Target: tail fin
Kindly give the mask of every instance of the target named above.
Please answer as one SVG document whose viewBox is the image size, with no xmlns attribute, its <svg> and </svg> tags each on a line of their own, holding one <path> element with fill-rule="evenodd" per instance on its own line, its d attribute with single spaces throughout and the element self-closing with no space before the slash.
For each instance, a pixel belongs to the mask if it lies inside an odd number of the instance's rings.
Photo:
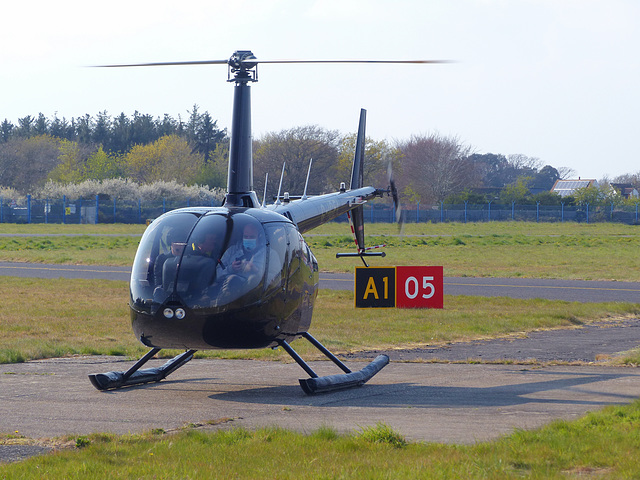
<svg viewBox="0 0 640 480">
<path fill-rule="evenodd" d="M 365 141 L 366 119 L 366 109 L 361 109 L 355 152 L 352 170 L 350 189 L 352 190 L 363 187 Z M 363 253 L 365 249 L 364 232 L 364 206 L 360 205 L 352 211 L 352 222 L 358 250 L 358 253 Z"/>
<path fill-rule="evenodd" d="M 384 246 L 382 245 L 366 248 L 364 234 L 364 208 L 362 203 L 346 214 L 351 222 L 351 226 L 357 248 L 357 253 L 337 253 L 335 257 L 348 257 L 359 256 L 366 267 L 367 266 L 364 256 L 385 256 L 384 252 L 372 253 L 366 251 Z M 350 189 L 355 190 L 363 187 L 364 179 L 364 157 L 366 137 L 365 133 L 366 121 L 366 110 L 361 108 L 359 125 L 352 171 Z"/>
<path fill-rule="evenodd" d="M 365 141 L 366 119 L 366 110 L 361 108 L 359 123 L 356 145 L 354 160 L 352 169 L 350 189 L 355 189 L 363 187 L 363 175 L 364 161 Z"/>
</svg>

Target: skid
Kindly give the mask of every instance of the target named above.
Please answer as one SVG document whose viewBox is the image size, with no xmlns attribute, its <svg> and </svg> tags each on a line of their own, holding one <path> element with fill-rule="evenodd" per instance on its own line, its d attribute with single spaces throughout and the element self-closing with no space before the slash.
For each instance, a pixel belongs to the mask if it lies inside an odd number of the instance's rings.
<svg viewBox="0 0 640 480">
<path fill-rule="evenodd" d="M 125 372 L 117 371 L 95 374 L 90 374 L 89 378 L 94 387 L 100 390 L 116 389 L 121 387 L 155 382 L 159 382 L 171 373 L 191 360 L 196 350 L 189 350 L 184 352 L 169 360 L 163 365 L 159 367 L 139 370 L 142 365 L 143 365 L 162 349 L 155 348 L 151 350 L 130 368 Z"/>
<path fill-rule="evenodd" d="M 286 341 L 282 340 L 279 343 L 289 354 L 308 374 L 311 378 L 298 380 L 304 392 L 308 394 L 312 394 L 344 389 L 363 385 L 389 363 L 389 357 L 386 355 L 380 355 L 369 364 L 357 372 L 353 372 L 342 362 L 308 332 L 305 332 L 301 334 L 304 337 L 341 369 L 345 373 L 319 377 L 312 369 L 297 353 Z"/>
</svg>

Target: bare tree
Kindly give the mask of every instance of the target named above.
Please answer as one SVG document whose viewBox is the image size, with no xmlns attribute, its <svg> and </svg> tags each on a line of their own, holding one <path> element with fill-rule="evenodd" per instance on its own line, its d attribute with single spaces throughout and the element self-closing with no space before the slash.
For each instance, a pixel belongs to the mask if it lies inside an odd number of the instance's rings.
<svg viewBox="0 0 640 480">
<path fill-rule="evenodd" d="M 386 140 L 376 141 L 366 137 L 365 146 L 363 173 L 364 185 L 371 185 L 379 187 L 387 186 L 388 180 L 388 168 L 390 164 L 395 175 L 400 175 L 400 160 L 401 154 L 398 148 L 390 145 Z M 332 181 L 334 190 L 339 186 L 340 182 L 345 182 L 348 187 L 350 178 L 357 138 L 357 134 L 350 134 L 343 137 L 341 142 L 338 162 L 334 169 Z"/>
<path fill-rule="evenodd" d="M 511 154 L 506 157 L 509 164 L 513 169 L 519 172 L 519 176 L 525 176 L 528 174 L 534 175 L 543 165 L 542 161 L 536 157 L 530 157 L 523 154 Z"/>
<path fill-rule="evenodd" d="M 265 173 L 269 173 L 271 179 L 277 179 L 269 182 L 268 196 L 277 192 L 277 182 L 284 162 L 286 162 L 285 174 L 283 182 L 283 190 L 298 195 L 303 193 L 309 162 L 313 158 L 313 165 L 308 188 L 309 193 L 320 193 L 326 190 L 330 183 L 330 174 L 333 166 L 337 163 L 340 140 L 340 132 L 326 130 L 317 126 L 304 126 L 281 131 L 276 133 L 268 133 L 254 142 L 253 148 L 254 156 L 254 187 L 256 191 L 263 192 Z"/>
<path fill-rule="evenodd" d="M 402 155 L 402 184 L 405 196 L 409 200 L 418 200 L 432 203 L 444 200 L 448 195 L 462 191 L 479 183 L 479 178 L 469 157 L 472 152 L 472 147 L 464 144 L 456 137 L 446 137 L 435 133 L 428 136 L 413 136 L 407 141 L 398 145 Z"/>
<path fill-rule="evenodd" d="M 558 167 L 557 170 L 560 177 L 560 179 L 569 179 L 576 176 L 576 171 L 573 169 L 569 167 Z"/>
<path fill-rule="evenodd" d="M 0 184 L 7 187 L 12 187 L 24 193 L 29 193 L 32 189 L 43 186 L 46 181 L 49 173 L 58 163 L 59 147 L 58 140 L 46 135 L 41 135 L 36 137 L 26 138 L 16 138 L 0 145 Z"/>
</svg>

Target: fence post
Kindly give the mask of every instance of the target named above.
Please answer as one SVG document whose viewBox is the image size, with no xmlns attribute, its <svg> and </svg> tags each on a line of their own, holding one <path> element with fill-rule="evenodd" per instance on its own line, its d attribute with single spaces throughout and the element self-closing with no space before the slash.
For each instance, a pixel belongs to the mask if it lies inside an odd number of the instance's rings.
<svg viewBox="0 0 640 480">
<path fill-rule="evenodd" d="M 561 202 L 561 223 L 565 222 L 564 221 L 564 202 Z"/>
<path fill-rule="evenodd" d="M 98 224 L 99 222 L 99 196 L 100 195 L 96 194 L 96 209 L 95 220 L 95 224 Z"/>
<path fill-rule="evenodd" d="M 3 197 L 0 197 L 0 223 L 3 223 L 3 205 L 4 207 Z M 636 207 L 636 213 L 637 211 L 637 205 Z"/>
<path fill-rule="evenodd" d="M 142 223 L 141 214 L 141 199 L 139 199 L 138 202 L 138 219 L 139 219 L 138 223 Z"/>
<path fill-rule="evenodd" d="M 588 225 L 589 222 L 589 203 L 586 203 L 586 221 Z"/>
<path fill-rule="evenodd" d="M 65 224 L 66 222 L 66 195 L 63 195 L 63 208 L 62 219 L 62 223 Z"/>
<path fill-rule="evenodd" d="M 113 222 L 115 225 L 116 221 L 116 199 L 114 196 L 113 203 Z"/>
<path fill-rule="evenodd" d="M 78 223 L 81 224 L 82 222 L 82 197 L 81 197 L 77 200 L 78 204 L 78 211 L 79 219 Z"/>
<path fill-rule="evenodd" d="M 515 220 L 515 201 L 512 201 L 512 220 Z"/>
<path fill-rule="evenodd" d="M 538 200 L 536 203 L 536 221 L 539 222 L 539 211 L 540 203 Z"/>
<path fill-rule="evenodd" d="M 418 200 L 417 204 L 416 213 L 416 223 L 419 223 L 419 209 L 420 203 Z"/>
<path fill-rule="evenodd" d="M 464 201 L 464 223 L 467 223 L 467 205 L 468 201 Z"/>
<path fill-rule="evenodd" d="M 44 211 L 45 223 L 46 224 L 48 224 L 48 215 L 50 207 L 50 200 L 47 198 L 45 201 Z"/>
<path fill-rule="evenodd" d="M 488 204 L 488 222 L 492 221 L 491 220 L 491 205 L 492 201 L 489 201 Z"/>
<path fill-rule="evenodd" d="M 29 193 L 27 196 L 27 223 L 31 224 L 31 196 Z"/>
<path fill-rule="evenodd" d="M 442 224 L 444 221 L 444 210 L 443 206 L 444 202 L 442 200 L 440 203 L 440 220 Z"/>
</svg>

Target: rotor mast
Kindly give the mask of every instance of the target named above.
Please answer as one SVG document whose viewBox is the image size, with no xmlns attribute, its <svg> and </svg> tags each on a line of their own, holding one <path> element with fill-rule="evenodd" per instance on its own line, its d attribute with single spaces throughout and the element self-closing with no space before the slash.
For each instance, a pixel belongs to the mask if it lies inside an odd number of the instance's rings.
<svg viewBox="0 0 640 480">
<path fill-rule="evenodd" d="M 253 166 L 252 151 L 250 82 L 257 82 L 257 60 L 251 51 L 236 51 L 229 60 L 228 64 L 229 72 L 229 82 L 235 82 L 228 173 L 227 192 L 225 206 L 254 207 L 261 206 L 253 189 Z"/>
</svg>

